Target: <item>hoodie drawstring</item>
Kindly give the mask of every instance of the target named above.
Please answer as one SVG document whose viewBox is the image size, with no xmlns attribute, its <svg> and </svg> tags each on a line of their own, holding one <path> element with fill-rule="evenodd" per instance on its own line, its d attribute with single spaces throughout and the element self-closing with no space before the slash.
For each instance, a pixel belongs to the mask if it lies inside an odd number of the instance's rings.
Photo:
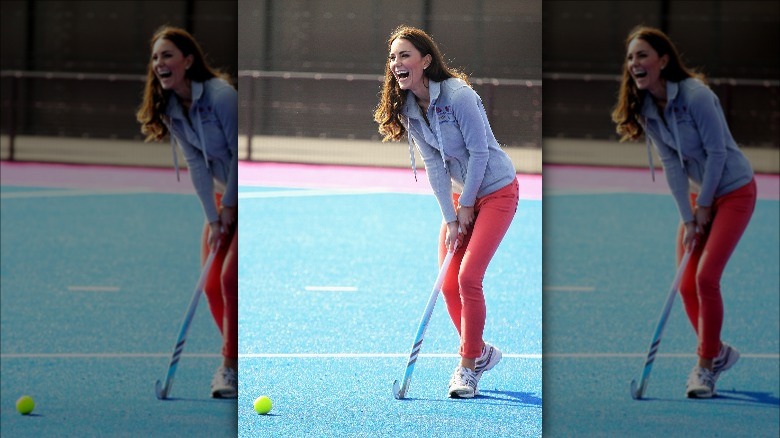
<svg viewBox="0 0 780 438">
<path fill-rule="evenodd" d="M 416 166 L 414 149 L 412 137 L 410 133 L 407 128 L 407 135 L 409 146 L 409 150 L 411 165 L 413 170 L 415 181 L 416 182 L 418 181 L 417 178 Z"/>
<path fill-rule="evenodd" d="M 651 177 L 653 182 L 655 181 L 654 170 L 654 166 L 652 153 L 650 144 L 651 142 L 650 138 L 646 130 L 645 132 L 646 146 L 648 157 L 650 171 L 651 173 Z"/>
<path fill-rule="evenodd" d="M 170 131 L 170 126 L 169 128 L 169 134 L 171 147 L 172 151 L 174 167 L 176 172 L 177 182 L 180 182 L 180 175 L 178 161 L 178 157 L 176 151 L 176 143 L 175 136 Z"/>
</svg>

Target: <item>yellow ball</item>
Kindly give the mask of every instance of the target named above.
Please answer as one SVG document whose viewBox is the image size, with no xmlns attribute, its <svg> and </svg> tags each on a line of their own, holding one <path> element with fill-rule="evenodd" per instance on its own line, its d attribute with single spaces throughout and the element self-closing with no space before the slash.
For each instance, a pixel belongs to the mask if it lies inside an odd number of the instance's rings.
<svg viewBox="0 0 780 438">
<path fill-rule="evenodd" d="M 33 410 L 35 406 L 33 399 L 29 396 L 25 395 L 21 397 L 16 401 L 16 408 L 18 412 L 24 415 L 30 414 Z"/>
<path fill-rule="evenodd" d="M 259 414 L 266 414 L 271 411 L 272 407 L 272 403 L 269 397 L 265 396 L 259 396 L 254 402 L 254 407 L 255 411 Z"/>
</svg>

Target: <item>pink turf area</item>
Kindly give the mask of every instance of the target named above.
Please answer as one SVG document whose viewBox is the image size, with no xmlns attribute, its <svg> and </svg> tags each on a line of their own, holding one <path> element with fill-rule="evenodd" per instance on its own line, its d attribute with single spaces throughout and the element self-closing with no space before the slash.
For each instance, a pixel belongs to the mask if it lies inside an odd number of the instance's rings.
<svg viewBox="0 0 780 438">
<path fill-rule="evenodd" d="M 545 165 L 543 172 L 545 194 L 574 193 L 605 193 L 614 192 L 635 193 L 670 194 L 665 175 L 662 170 L 656 170 L 654 182 L 649 169 L 575 166 L 553 165 Z M 754 176 L 757 183 L 759 199 L 780 200 L 780 175 L 758 174 Z"/>
<path fill-rule="evenodd" d="M 152 168 L 107 166 L 55 164 L 43 163 L 24 163 L 1 161 L 0 166 L 0 181 L 3 186 L 17 186 L 100 190 L 147 191 L 173 193 L 194 193 L 191 181 L 186 170 L 181 171 L 180 181 L 177 181 L 175 169 L 169 168 Z"/>
<path fill-rule="evenodd" d="M 3 185 L 110 190 L 134 190 L 179 193 L 194 193 L 187 171 L 181 171 L 181 181 L 177 181 L 175 171 L 170 168 L 148 168 L 37 163 L 19 163 L 2 161 L 0 165 L 0 181 Z M 246 186 L 319 188 L 375 189 L 408 193 L 432 193 L 424 170 L 419 171 L 416 182 L 410 169 L 271 163 L 239 162 L 239 185 Z M 616 192 L 669 194 L 663 171 L 658 170 L 653 183 L 648 169 L 633 169 L 546 165 L 544 169 L 544 188 L 546 194 L 594 192 Z M 780 175 L 758 174 L 756 178 L 760 199 L 780 200 Z M 521 198 L 531 200 L 542 200 L 542 175 L 517 175 L 521 189 Z"/>
<path fill-rule="evenodd" d="M 406 193 L 433 193 L 424 170 L 418 170 L 416 182 L 412 169 L 318 165 L 274 163 L 241 162 L 239 166 L 239 186 L 259 186 L 348 189 L 375 189 Z M 538 175 L 517 175 L 521 189 L 520 198 L 528 200 L 542 200 L 542 177 Z"/>
</svg>

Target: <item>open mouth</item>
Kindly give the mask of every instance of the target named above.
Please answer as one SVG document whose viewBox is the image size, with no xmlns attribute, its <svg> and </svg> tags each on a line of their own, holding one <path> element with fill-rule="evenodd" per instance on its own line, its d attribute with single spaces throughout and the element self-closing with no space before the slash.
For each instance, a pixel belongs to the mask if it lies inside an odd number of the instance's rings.
<svg viewBox="0 0 780 438">
<path fill-rule="evenodd" d="M 643 78 L 647 76 L 647 72 L 645 71 L 635 71 L 633 74 L 635 78 L 640 79 L 638 78 Z"/>
<path fill-rule="evenodd" d="M 168 71 L 166 72 L 158 72 L 158 76 L 162 79 L 168 78 L 172 76 L 172 72 Z"/>
<path fill-rule="evenodd" d="M 396 72 L 396 75 L 399 80 L 405 79 L 409 77 L 409 72 L 407 71 L 404 71 L 400 72 Z"/>
</svg>

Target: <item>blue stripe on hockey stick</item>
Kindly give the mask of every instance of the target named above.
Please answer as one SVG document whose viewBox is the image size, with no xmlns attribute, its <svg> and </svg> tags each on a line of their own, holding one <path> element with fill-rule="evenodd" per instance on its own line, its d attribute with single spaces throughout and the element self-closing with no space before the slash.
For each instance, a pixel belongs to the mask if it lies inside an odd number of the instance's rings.
<svg viewBox="0 0 780 438">
<path fill-rule="evenodd" d="M 418 328 L 405 372 L 402 385 L 400 385 L 398 380 L 394 381 L 393 394 L 396 399 L 403 399 L 408 391 L 410 381 L 414 367 L 422 345 L 423 340 L 432 312 L 434 308 L 445 276 L 453 256 L 454 252 L 448 252 L 443 261 L 432 291 Z"/>
<path fill-rule="evenodd" d="M 662 334 L 678 291 L 682 276 L 686 268 L 692 252 L 695 246 L 696 242 L 694 242 L 689 250 L 684 254 L 676 273 L 652 339 L 640 381 L 638 387 L 636 380 L 632 380 L 630 388 L 632 398 L 636 400 L 641 399 L 645 392 L 654 360 L 660 344 Z"/>
<path fill-rule="evenodd" d="M 171 389 L 175 372 L 183 350 L 190 324 L 193 318 L 210 269 L 219 247 L 218 242 L 211 251 L 202 269 L 192 297 L 187 309 L 181 326 L 168 369 L 164 385 L 158 380 L 156 381 L 155 392 L 158 399 L 166 399 Z"/>
</svg>

